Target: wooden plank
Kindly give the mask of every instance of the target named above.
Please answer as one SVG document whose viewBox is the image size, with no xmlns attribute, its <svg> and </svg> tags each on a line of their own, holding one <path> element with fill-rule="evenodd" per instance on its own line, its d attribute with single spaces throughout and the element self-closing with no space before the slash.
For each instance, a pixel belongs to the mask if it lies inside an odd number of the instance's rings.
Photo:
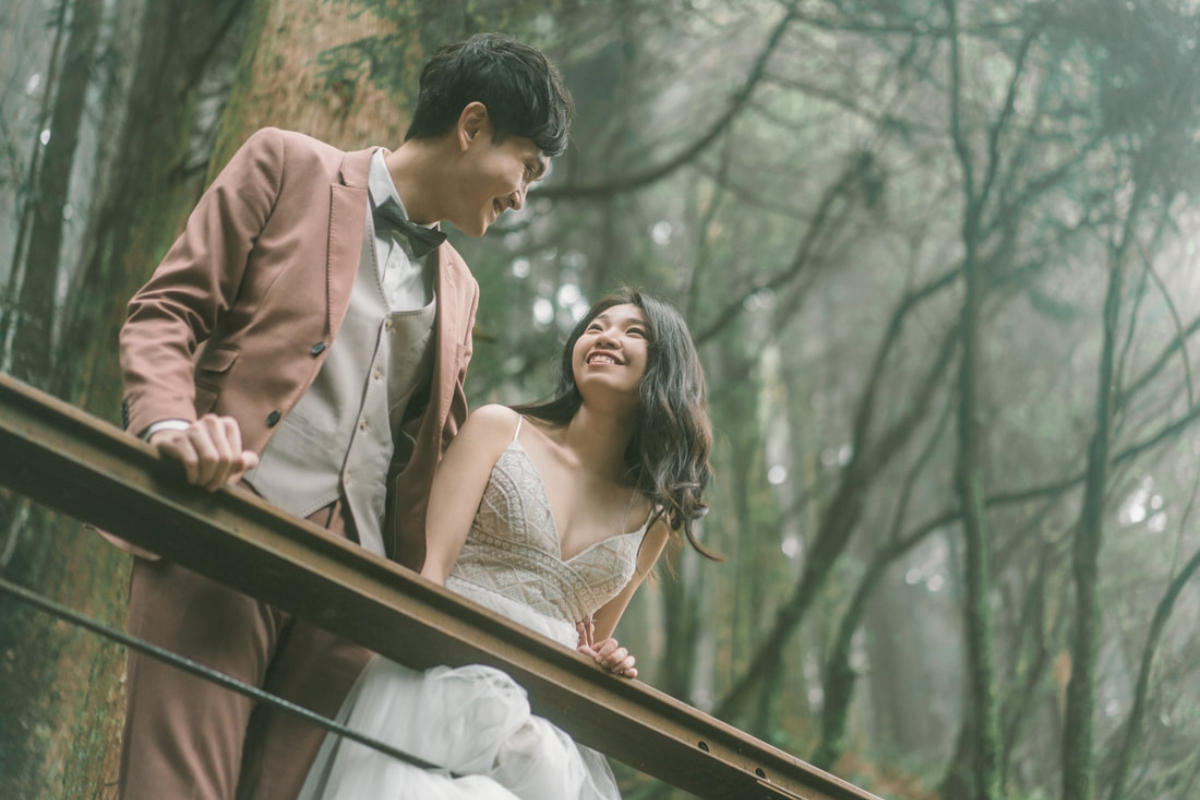
<svg viewBox="0 0 1200 800">
<path fill-rule="evenodd" d="M 178 466 L 159 458 L 154 448 L 64 403 L 0 374 L 0 483 L 48 507 L 94 525 L 236 589 L 276 605 L 396 661 L 415 668 L 483 663 L 505 670 L 526 688 L 535 712 L 552 720 L 580 742 L 704 799 L 878 800 L 872 795 L 639 682 L 612 676 L 584 657 L 513 624 L 391 562 L 373 556 L 302 521 L 282 513 L 250 493 L 230 488 L 211 494 L 186 485 Z"/>
</svg>

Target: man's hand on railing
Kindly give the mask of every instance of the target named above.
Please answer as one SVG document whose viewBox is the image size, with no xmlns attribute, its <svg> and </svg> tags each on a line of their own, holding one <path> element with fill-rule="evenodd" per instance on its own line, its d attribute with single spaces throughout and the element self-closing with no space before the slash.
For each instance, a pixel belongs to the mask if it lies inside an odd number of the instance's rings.
<svg viewBox="0 0 1200 800">
<path fill-rule="evenodd" d="M 246 471 L 258 466 L 258 457 L 256 453 L 242 449 L 240 429 L 235 418 L 207 413 L 184 430 L 165 429 L 154 432 L 147 440 L 166 455 L 179 461 L 183 466 L 189 483 L 214 491 L 224 485 L 236 483 Z"/>
<path fill-rule="evenodd" d="M 625 647 L 619 645 L 616 639 L 611 637 L 595 642 L 594 638 L 595 624 L 591 618 L 576 623 L 579 637 L 578 652 L 591 657 L 604 668 L 614 673 L 631 679 L 636 678 L 638 673 L 635 667 L 636 660 Z"/>
</svg>

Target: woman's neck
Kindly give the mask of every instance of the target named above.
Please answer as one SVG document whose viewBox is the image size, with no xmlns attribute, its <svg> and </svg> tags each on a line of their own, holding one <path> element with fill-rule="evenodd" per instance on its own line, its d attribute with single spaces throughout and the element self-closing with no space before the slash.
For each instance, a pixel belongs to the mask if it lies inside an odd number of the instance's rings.
<svg viewBox="0 0 1200 800">
<path fill-rule="evenodd" d="M 560 444 L 590 470 L 611 480 L 615 483 L 622 483 L 626 473 L 625 452 L 633 434 L 634 414 L 619 415 L 597 411 L 584 404 L 560 431 Z"/>
</svg>

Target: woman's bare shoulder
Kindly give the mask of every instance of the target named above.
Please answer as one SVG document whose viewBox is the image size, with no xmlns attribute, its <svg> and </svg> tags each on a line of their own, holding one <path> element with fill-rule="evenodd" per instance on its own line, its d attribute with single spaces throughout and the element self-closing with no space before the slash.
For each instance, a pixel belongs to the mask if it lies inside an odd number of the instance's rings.
<svg viewBox="0 0 1200 800">
<path fill-rule="evenodd" d="M 474 437 L 487 439 L 498 438 L 504 438 L 511 439 L 516 430 L 520 415 L 512 409 L 506 406 L 498 404 L 489 404 L 480 407 L 472 412 L 464 425 L 462 433 L 471 433 Z"/>
</svg>

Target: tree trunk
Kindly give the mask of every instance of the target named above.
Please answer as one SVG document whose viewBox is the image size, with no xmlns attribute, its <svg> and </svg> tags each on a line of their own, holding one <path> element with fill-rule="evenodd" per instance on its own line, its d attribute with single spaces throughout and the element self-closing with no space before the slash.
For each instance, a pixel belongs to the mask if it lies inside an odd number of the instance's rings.
<svg viewBox="0 0 1200 800">
<path fill-rule="evenodd" d="M 33 218 L 34 204 L 28 201 L 21 207 L 14 246 L 4 294 L 4 301 L 0 306 L 0 369 L 11 370 L 11 357 L 12 337 L 17 324 L 19 308 L 11 299 L 18 295 L 23 272 L 20 267 L 23 262 Z M 64 1 L 58 4 L 54 26 L 55 33 L 49 53 L 47 75 L 36 127 L 37 136 L 49 123 L 52 111 L 52 98 L 57 85 L 67 30 L 66 20 L 68 3 Z M 29 192 L 38 182 L 44 149 L 40 146 L 40 138 L 30 151 L 24 187 Z"/>
<path fill-rule="evenodd" d="M 88 259 L 81 267 L 78 304 L 92 313 L 66 326 L 56 389 L 95 414 L 114 420 L 121 396 L 114 343 L 127 298 L 155 266 L 198 196 L 203 175 L 184 170 L 198 99 L 196 85 L 209 66 L 214 46 L 223 40 L 242 4 L 176 0 L 145 4 L 128 96 L 113 99 L 130 104 L 124 127 L 111 134 L 118 140 L 113 181 L 99 207 L 96 241 L 83 243 Z M 124 702 L 120 686 L 125 654 L 118 648 L 6 600 L 0 602 L 0 652 L 5 652 L 5 713 L 0 714 L 0 750 L 6 759 L 0 773 L 0 797 L 112 797 L 115 791 L 118 747 Z M 75 522 L 34 510 L 23 526 L 6 572 L 28 587 L 111 625 L 123 626 L 129 559 Z"/>
<path fill-rule="evenodd" d="M 1139 184 L 1134 193 L 1121 244 L 1110 248 L 1110 263 L 1103 317 L 1103 337 L 1095 411 L 1095 430 L 1089 444 L 1084 496 L 1079 524 L 1074 539 L 1072 557 L 1076 599 L 1075 622 L 1071 646 L 1072 668 L 1067 690 L 1063 740 L 1063 800 L 1093 800 L 1095 793 L 1095 732 L 1094 728 L 1096 672 L 1102 621 L 1099 597 L 1099 555 L 1101 550 L 1110 442 L 1116 353 L 1123 278 L 1124 252 L 1134 234 L 1132 225 L 1144 195 L 1144 184 Z"/>
<path fill-rule="evenodd" d="M 23 264 L 18 267 L 23 276 L 14 333 L 12 375 L 24 381 L 45 389 L 54 356 L 51 345 L 60 265 L 59 260 L 68 187 L 80 132 L 86 90 L 89 84 L 100 27 L 102 0 L 75 0 L 70 31 L 66 46 L 66 61 L 56 95 L 49 128 L 50 140 L 45 143 L 38 183 L 32 190 L 32 226 Z"/>
<path fill-rule="evenodd" d="M 959 451 L 955 472 L 955 486 L 961 508 L 964 537 L 965 585 L 964 603 L 969 694 L 975 718 L 973 750 L 976 781 L 976 796 L 981 800 L 998 800 L 1000 793 L 999 744 L 997 706 L 992 673 L 992 619 L 990 601 L 989 554 L 985 517 L 978 408 L 979 356 L 978 333 L 982 286 L 977 266 L 969 254 L 965 266 L 967 288 L 962 320 L 963 352 L 960 376 Z"/>
<path fill-rule="evenodd" d="M 972 157 L 962 123 L 961 102 L 962 66 L 957 1 L 945 0 L 951 32 L 949 40 L 951 81 L 949 127 L 962 173 L 964 199 L 961 236 L 964 252 L 962 268 L 965 290 L 960 322 L 962 353 L 959 377 L 958 450 L 954 471 L 955 490 L 962 517 L 964 540 L 964 606 L 967 659 L 968 707 L 964 714 L 967 753 L 974 767 L 974 795 L 979 800 L 998 800 L 1000 796 L 1000 752 L 997 704 L 992 671 L 993 632 L 990 599 L 989 550 L 984 503 L 982 426 L 979 417 L 979 397 L 981 361 L 980 337 L 981 313 L 985 285 L 978 253 L 982 212 L 989 188 L 992 171 L 977 191 Z M 990 166 L 993 171 L 997 164 L 994 136 L 1002 122 L 997 120 L 993 132 Z"/>
<path fill-rule="evenodd" d="M 665 644 L 663 650 L 662 690 L 673 696 L 686 702 L 691 701 L 699 628 L 699 571 L 696 567 L 697 555 L 684 551 L 678 556 L 675 575 L 668 576 L 662 581 L 663 609 L 663 624 L 665 631 Z"/>
</svg>

